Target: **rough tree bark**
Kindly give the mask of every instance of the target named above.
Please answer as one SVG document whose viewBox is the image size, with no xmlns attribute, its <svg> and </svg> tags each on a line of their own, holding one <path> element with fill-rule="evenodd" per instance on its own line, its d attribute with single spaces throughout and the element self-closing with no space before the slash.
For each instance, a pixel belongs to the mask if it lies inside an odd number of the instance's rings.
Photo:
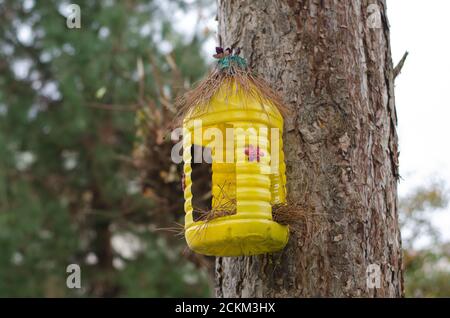
<svg viewBox="0 0 450 318">
<path fill-rule="evenodd" d="M 220 258 L 216 259 L 216 296 L 221 297 L 300 297 L 323 296 L 346 297 L 399 297 L 403 295 L 402 261 L 397 202 L 398 156 L 393 75 L 385 1 L 289 0 L 218 0 L 219 33 L 225 46 L 241 47 L 243 54 L 255 71 L 263 76 L 281 92 L 293 111 L 285 123 L 285 151 L 287 163 L 288 199 L 291 203 L 300 203 L 316 215 L 325 215 L 317 218 L 319 229 L 312 239 L 304 240 L 299 236 L 292 234 L 287 248 L 281 254 L 250 257 Z M 379 288 L 368 288 L 367 273 L 370 264 L 379 265 L 381 278 Z"/>
</svg>

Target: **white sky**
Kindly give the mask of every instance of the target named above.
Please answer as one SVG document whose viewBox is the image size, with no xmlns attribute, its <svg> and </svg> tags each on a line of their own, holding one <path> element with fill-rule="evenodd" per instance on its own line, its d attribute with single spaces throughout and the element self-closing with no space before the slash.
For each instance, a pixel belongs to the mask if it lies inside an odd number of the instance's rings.
<svg viewBox="0 0 450 318">
<path fill-rule="evenodd" d="M 391 42 L 394 64 L 398 62 L 406 50 L 410 52 L 401 74 L 397 77 L 395 90 L 397 111 L 399 120 L 398 129 L 400 148 L 400 171 L 403 178 L 399 185 L 399 192 L 401 196 L 411 191 L 414 187 L 429 183 L 434 180 L 442 180 L 450 186 L 450 145 L 449 141 L 450 133 L 450 102 L 449 98 L 450 86 L 450 0 L 429 0 L 425 5 L 423 1 L 415 0 L 387 0 L 387 12 L 391 28 Z M 443 236 L 450 241 L 450 207 L 445 210 L 433 213 L 433 221 L 440 228 Z"/>
</svg>

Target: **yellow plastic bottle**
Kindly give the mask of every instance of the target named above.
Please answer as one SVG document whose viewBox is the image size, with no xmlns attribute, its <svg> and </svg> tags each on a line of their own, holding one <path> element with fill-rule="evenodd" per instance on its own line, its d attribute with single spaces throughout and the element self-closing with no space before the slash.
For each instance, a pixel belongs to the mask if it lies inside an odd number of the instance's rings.
<svg viewBox="0 0 450 318">
<path fill-rule="evenodd" d="M 183 154 L 185 181 L 185 234 L 188 245 L 193 251 L 201 254 L 219 256 L 233 256 L 263 254 L 280 250 L 287 244 L 289 234 L 288 227 L 280 224 L 272 220 L 272 206 L 286 202 L 286 185 L 285 168 L 282 139 L 283 118 L 277 108 L 268 101 L 261 104 L 261 100 L 248 97 L 243 98 L 236 88 L 234 94 L 226 94 L 222 88 L 211 100 L 206 112 L 196 112 L 195 108 L 184 120 Z M 212 210 L 219 210 L 224 206 L 228 209 L 232 207 L 235 213 L 205 221 L 193 221 L 192 182 L 191 176 L 193 159 L 191 149 L 193 145 L 209 147 L 212 139 L 199 138 L 199 134 L 206 135 L 209 128 L 214 128 L 223 134 L 223 147 L 212 147 Z M 271 158 L 271 147 L 275 147 L 278 155 L 278 160 Z M 279 133 L 279 138 L 271 138 L 275 131 Z"/>
</svg>

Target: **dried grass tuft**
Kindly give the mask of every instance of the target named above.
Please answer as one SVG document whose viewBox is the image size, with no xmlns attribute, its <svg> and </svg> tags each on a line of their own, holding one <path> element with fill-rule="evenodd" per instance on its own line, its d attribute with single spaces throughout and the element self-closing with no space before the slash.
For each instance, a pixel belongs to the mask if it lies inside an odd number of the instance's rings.
<svg viewBox="0 0 450 318">
<path fill-rule="evenodd" d="M 324 219 L 325 214 L 315 213 L 313 209 L 309 209 L 305 206 L 298 204 L 280 204 L 273 206 L 272 217 L 274 221 L 282 225 L 288 226 L 291 234 L 296 236 L 304 244 L 314 241 L 317 236 L 321 234 L 321 227 L 320 225 Z M 203 223 L 196 231 L 195 235 L 199 235 L 200 240 L 210 222 L 215 219 L 236 214 L 236 200 L 230 200 L 218 205 L 218 206 L 210 210 L 196 210 L 198 216 L 196 222 L 202 221 Z M 176 226 L 171 228 L 159 229 L 162 230 L 173 232 L 180 237 L 184 237 L 185 228 L 183 224 L 176 223 Z"/>
<path fill-rule="evenodd" d="M 263 79 L 252 72 L 248 66 L 244 68 L 232 62 L 228 65 L 230 66 L 224 69 L 217 66 L 209 73 L 207 77 L 194 85 L 194 88 L 183 95 L 176 100 L 175 105 L 178 111 L 176 119 L 178 123 L 187 116 L 191 118 L 200 116 L 209 111 L 210 103 L 211 98 L 222 89 L 226 100 L 230 95 L 238 94 L 244 102 L 248 100 L 258 100 L 264 109 L 268 103 L 273 104 L 280 112 L 284 116 L 288 114 L 289 110 L 280 95 Z"/>
<path fill-rule="evenodd" d="M 280 204 L 273 206 L 272 215 L 274 221 L 283 225 L 289 226 L 290 232 L 301 238 L 304 242 L 312 240 L 319 232 L 320 226 L 319 228 L 320 221 L 324 216 L 324 214 L 316 213 L 315 214 L 314 209 L 298 204 Z"/>
</svg>

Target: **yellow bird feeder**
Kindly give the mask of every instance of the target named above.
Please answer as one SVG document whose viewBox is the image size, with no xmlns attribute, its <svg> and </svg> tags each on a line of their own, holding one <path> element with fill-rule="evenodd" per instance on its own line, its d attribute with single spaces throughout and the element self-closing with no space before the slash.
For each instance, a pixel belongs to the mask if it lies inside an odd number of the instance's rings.
<svg viewBox="0 0 450 318">
<path fill-rule="evenodd" d="M 286 180 L 282 138 L 283 118 L 280 112 L 281 104 L 275 94 L 263 81 L 252 75 L 248 70 L 245 60 L 237 55 L 231 55 L 231 50 L 223 51 L 218 47 L 219 60 L 217 69 L 193 91 L 187 94 L 183 100 L 185 107 L 183 126 L 184 193 L 185 201 L 185 236 L 189 247 L 194 251 L 201 254 L 219 256 L 234 256 L 262 254 L 281 250 L 287 244 L 289 233 L 288 227 L 275 222 L 272 217 L 272 206 L 286 203 Z M 196 170 L 206 165 L 210 180 L 210 185 L 196 179 Z M 210 196 L 210 204 L 200 206 L 196 203 L 206 196 Z M 210 193 L 201 193 L 198 189 L 209 187 Z"/>
</svg>

